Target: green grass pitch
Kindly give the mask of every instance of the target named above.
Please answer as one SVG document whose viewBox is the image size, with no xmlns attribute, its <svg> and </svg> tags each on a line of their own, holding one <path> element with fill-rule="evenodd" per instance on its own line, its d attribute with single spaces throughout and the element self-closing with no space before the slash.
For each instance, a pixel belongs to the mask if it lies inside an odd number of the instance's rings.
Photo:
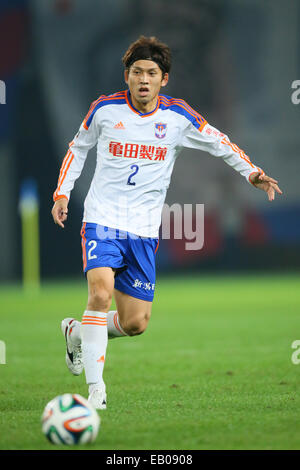
<svg viewBox="0 0 300 470">
<path fill-rule="evenodd" d="M 116 450 L 239 449 L 300 449 L 300 366 L 292 363 L 292 342 L 300 338 L 300 279 L 296 276 L 199 277 L 195 276 L 175 279 L 159 278 L 149 327 L 142 336 L 109 340 L 104 376 L 108 394 L 108 410 L 101 412 L 101 428 L 95 443 L 75 448 Z M 23 294 L 20 287 L 1 287 L 0 339 L 6 343 L 6 364 L 0 364 L 0 449 L 58 449 L 41 434 L 40 418 L 47 401 L 60 394 L 70 392 L 88 396 L 84 375 L 75 378 L 68 371 L 65 364 L 65 346 L 59 323 L 64 317 L 73 315 L 80 320 L 86 303 L 87 286 L 84 281 L 77 283 L 45 284 L 39 296 L 31 297 Z"/>
</svg>

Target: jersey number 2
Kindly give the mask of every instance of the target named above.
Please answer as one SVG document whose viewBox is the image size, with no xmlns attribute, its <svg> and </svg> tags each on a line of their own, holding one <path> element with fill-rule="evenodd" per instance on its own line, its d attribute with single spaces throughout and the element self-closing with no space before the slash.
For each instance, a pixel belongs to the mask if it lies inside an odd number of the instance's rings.
<svg viewBox="0 0 300 470">
<path fill-rule="evenodd" d="M 139 169 L 139 166 L 135 164 L 133 166 L 132 164 L 130 168 L 134 170 L 130 175 L 127 181 L 127 184 L 130 185 L 135 185 L 136 183 L 131 181 L 132 177 L 136 175 Z"/>
</svg>

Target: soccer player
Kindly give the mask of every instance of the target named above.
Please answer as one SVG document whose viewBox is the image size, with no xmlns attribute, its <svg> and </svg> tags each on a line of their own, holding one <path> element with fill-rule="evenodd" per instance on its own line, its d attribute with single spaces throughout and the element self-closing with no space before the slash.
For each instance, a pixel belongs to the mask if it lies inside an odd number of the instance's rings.
<svg viewBox="0 0 300 470">
<path fill-rule="evenodd" d="M 106 391 L 103 374 L 108 338 L 137 335 L 144 332 L 149 322 L 155 286 L 155 256 L 159 245 L 158 237 L 162 209 L 175 161 L 182 148 L 186 147 L 206 151 L 222 159 L 242 175 L 252 185 L 265 191 L 271 202 L 277 193 L 282 194 L 276 180 L 266 175 L 263 170 L 252 163 L 247 155 L 225 135 L 212 126 L 182 99 L 173 98 L 160 93 L 161 88 L 167 86 L 171 64 L 171 55 L 169 47 L 155 38 L 142 36 L 131 44 L 122 59 L 125 68 L 124 77 L 129 89 L 106 96 L 102 95 L 93 102 L 64 158 L 53 198 L 55 202 L 52 211 L 54 222 L 63 228 L 67 219 L 70 194 L 76 180 L 80 175 L 89 150 L 97 144 L 97 162 L 94 176 L 84 204 L 83 224 L 81 228 L 83 268 L 88 284 L 88 295 L 87 304 L 81 323 L 73 318 L 64 318 L 61 327 L 66 340 L 66 362 L 73 375 L 79 375 L 84 367 L 90 401 L 96 409 L 106 409 Z M 110 311 L 112 296 L 114 295 L 117 311 Z"/>
</svg>

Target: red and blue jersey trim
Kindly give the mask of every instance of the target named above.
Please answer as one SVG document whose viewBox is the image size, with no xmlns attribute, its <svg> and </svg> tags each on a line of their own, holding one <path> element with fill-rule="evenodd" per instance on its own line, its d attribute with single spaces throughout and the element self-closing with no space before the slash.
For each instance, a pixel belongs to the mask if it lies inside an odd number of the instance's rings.
<svg viewBox="0 0 300 470">
<path fill-rule="evenodd" d="M 160 105 L 160 109 L 165 110 L 170 110 L 186 117 L 195 127 L 201 131 L 208 122 L 197 112 L 187 104 L 184 100 L 180 99 L 173 98 L 169 96 L 160 94 L 159 97 Z"/>
<path fill-rule="evenodd" d="M 98 109 L 104 106 L 114 104 L 126 104 L 126 91 L 121 91 L 108 96 L 104 95 L 102 95 L 96 100 L 92 103 L 88 112 L 83 121 L 83 126 L 87 131 L 92 121 L 94 115 Z"/>
</svg>

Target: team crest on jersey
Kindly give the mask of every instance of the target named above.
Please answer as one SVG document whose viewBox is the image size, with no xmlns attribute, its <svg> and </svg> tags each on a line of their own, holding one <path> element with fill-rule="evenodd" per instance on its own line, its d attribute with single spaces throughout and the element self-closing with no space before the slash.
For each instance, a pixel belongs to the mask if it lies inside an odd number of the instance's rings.
<svg viewBox="0 0 300 470">
<path fill-rule="evenodd" d="M 164 138 L 166 135 L 167 125 L 168 124 L 159 122 L 160 123 L 155 123 L 155 136 L 160 139 Z"/>
</svg>

